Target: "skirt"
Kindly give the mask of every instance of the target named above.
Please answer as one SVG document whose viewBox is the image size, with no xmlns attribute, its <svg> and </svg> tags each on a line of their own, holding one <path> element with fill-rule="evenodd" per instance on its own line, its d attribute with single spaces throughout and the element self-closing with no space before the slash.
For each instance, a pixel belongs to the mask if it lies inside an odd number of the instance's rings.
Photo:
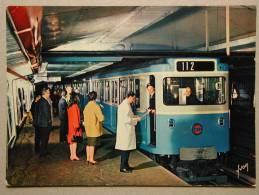
<svg viewBox="0 0 259 195">
<path fill-rule="evenodd" d="M 99 144 L 99 138 L 97 137 L 87 137 L 87 145 L 90 146 L 95 146 Z"/>
</svg>

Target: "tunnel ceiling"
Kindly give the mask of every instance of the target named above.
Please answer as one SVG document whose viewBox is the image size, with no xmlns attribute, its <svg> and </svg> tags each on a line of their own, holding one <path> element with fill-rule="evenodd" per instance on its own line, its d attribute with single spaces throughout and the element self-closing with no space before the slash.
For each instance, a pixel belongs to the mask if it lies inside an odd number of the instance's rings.
<svg viewBox="0 0 259 195">
<path fill-rule="evenodd" d="M 101 68 L 108 66 L 123 59 L 123 56 L 113 58 L 104 56 L 100 58 L 81 57 L 77 63 L 75 59 L 77 52 L 88 51 L 173 51 L 204 51 L 206 42 L 206 27 L 208 29 L 209 51 L 224 50 L 226 37 L 226 18 L 225 7 L 138 7 L 118 7 L 43 7 L 42 32 L 43 50 L 43 60 L 47 65 L 47 72 L 48 76 L 60 76 L 69 77 L 76 76 Z M 230 7 L 230 36 L 232 51 L 246 51 L 255 50 L 256 16 L 256 11 L 255 7 L 239 7 Z M 75 56 L 58 55 L 54 60 L 49 53 L 61 51 L 70 51 L 74 52 Z M 205 17 L 207 11 L 208 25 L 206 26 Z"/>
</svg>

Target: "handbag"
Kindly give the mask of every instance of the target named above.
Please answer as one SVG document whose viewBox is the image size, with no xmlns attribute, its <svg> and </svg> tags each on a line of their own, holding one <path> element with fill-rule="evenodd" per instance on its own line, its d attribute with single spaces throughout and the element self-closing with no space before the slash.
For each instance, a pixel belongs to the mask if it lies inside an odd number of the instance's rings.
<svg viewBox="0 0 259 195">
<path fill-rule="evenodd" d="M 80 133 L 80 129 L 79 127 L 74 135 L 73 135 L 71 140 L 72 142 L 81 143 L 83 142 L 83 137 Z"/>
</svg>

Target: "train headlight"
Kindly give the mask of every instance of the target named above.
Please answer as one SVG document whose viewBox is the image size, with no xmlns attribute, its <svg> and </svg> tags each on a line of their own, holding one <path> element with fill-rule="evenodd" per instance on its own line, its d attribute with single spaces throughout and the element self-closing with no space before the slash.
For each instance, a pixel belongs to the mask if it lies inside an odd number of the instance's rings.
<svg viewBox="0 0 259 195">
<path fill-rule="evenodd" d="M 203 129 L 202 125 L 198 123 L 197 123 L 193 125 L 192 129 L 192 133 L 195 135 L 200 135 L 202 133 Z"/>
</svg>

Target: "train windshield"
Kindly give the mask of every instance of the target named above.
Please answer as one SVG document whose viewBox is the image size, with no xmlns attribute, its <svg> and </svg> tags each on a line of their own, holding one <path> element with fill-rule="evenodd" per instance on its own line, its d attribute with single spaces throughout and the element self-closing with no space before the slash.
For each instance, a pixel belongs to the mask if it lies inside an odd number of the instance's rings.
<svg viewBox="0 0 259 195">
<path fill-rule="evenodd" d="M 217 105 L 226 103 L 225 88 L 225 77 L 167 77 L 163 79 L 163 101 L 165 105 Z"/>
</svg>

